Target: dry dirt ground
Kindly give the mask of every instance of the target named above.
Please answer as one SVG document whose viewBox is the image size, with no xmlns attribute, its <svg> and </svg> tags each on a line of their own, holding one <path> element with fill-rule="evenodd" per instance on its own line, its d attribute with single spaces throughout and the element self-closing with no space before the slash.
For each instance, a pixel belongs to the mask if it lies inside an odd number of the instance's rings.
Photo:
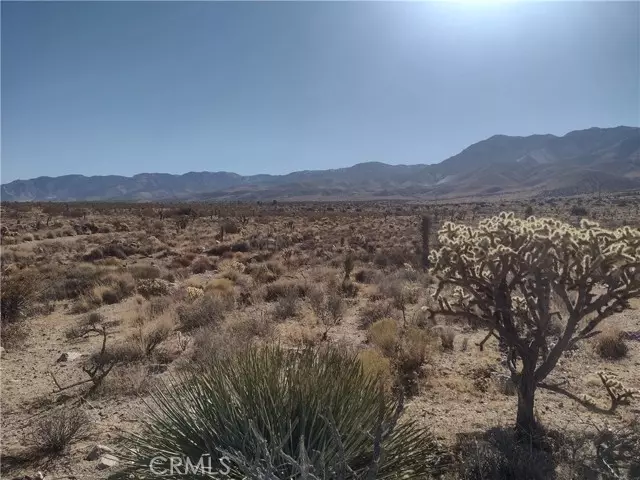
<svg viewBox="0 0 640 480">
<path fill-rule="evenodd" d="M 390 318 L 398 326 L 411 325 L 429 332 L 427 355 L 415 376 L 406 405 L 406 419 L 428 425 L 444 443 L 453 446 L 460 435 L 513 424 L 517 399 L 504 379 L 507 372 L 497 341 L 489 341 L 481 352 L 476 344 L 487 334 L 458 321 L 430 323 L 423 310 L 433 302 L 434 280 L 420 269 L 420 215 L 429 214 L 435 220 L 430 243 L 436 249 L 435 229 L 446 219 L 471 224 L 504 210 L 555 217 L 575 223 L 581 215 L 595 219 L 605 226 L 640 226 L 639 197 L 623 196 L 441 204 L 393 202 L 243 205 L 186 205 L 52 204 L 2 205 L 2 287 L 12 278 L 27 278 L 30 302 L 25 308 L 28 317 L 4 326 L 1 365 L 2 478 L 22 478 L 40 471 L 49 479 L 105 479 L 118 468 L 98 469 L 98 461 L 84 459 L 96 444 L 114 447 L 122 431 L 135 431 L 152 386 L 189 367 L 190 363 L 253 343 L 277 342 L 288 345 L 319 345 L 328 342 L 355 350 L 376 350 L 376 358 L 384 358 L 384 349 L 370 340 L 369 326 L 376 321 Z M 640 388 L 640 301 L 634 301 L 631 309 L 608 319 L 609 334 L 626 336 L 627 355 L 617 360 L 603 359 L 597 352 L 598 337 L 583 342 L 563 359 L 550 378 L 577 396 L 589 395 L 598 407 L 607 408 L 609 399 L 596 374 L 601 369 L 615 374 L 627 387 Z M 624 405 L 608 416 L 594 411 L 563 395 L 540 390 L 536 396 L 537 413 L 544 426 L 567 432 L 582 432 L 606 426 L 617 429 L 640 419 L 640 402 Z M 45 455 L 38 451 L 37 428 L 52 412 L 80 408 L 87 416 L 88 432 L 61 455 Z M 117 363 L 96 388 L 84 370 L 103 346 L 117 352 Z M 345 289 L 345 259 L 349 254 L 355 261 Z M 327 297 L 336 301 L 335 316 L 325 305 Z"/>
</svg>

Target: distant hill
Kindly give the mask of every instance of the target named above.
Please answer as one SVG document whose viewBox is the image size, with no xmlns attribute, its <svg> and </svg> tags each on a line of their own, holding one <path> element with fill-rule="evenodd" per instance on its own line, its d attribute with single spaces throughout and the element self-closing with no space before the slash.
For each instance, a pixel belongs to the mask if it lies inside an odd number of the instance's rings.
<svg viewBox="0 0 640 480">
<path fill-rule="evenodd" d="M 155 200 L 223 200 L 372 198 L 389 197 L 415 198 L 436 196 L 447 197 L 512 193 L 561 195 L 640 188 L 640 128 L 619 126 L 615 128 L 594 128 L 571 132 L 561 137 L 550 135 L 535 135 L 524 137 L 497 135 L 472 145 L 461 152 L 437 164 L 427 165 L 391 165 L 376 162 L 364 163 L 341 169 L 295 172 L 285 175 L 264 175 L 244 176 L 227 172 L 191 172 L 181 175 L 146 173 L 131 177 L 70 175 L 58 177 L 43 177 L 27 180 L 17 180 L 1 186 L 1 201 L 65 201 L 110 200 L 144 201 Z"/>
</svg>

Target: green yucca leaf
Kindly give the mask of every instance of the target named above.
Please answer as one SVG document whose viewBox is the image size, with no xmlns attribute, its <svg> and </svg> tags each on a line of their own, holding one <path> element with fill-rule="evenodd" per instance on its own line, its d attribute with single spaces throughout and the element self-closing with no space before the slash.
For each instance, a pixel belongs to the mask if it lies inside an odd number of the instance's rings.
<svg viewBox="0 0 640 480">
<path fill-rule="evenodd" d="M 369 478 L 388 479 L 412 478 L 425 479 L 439 473 L 447 458 L 428 430 L 409 423 L 400 423 L 392 429 L 397 409 L 396 401 L 381 390 L 376 380 L 364 374 L 356 357 L 331 348 L 296 351 L 276 346 L 249 350 L 230 358 L 220 359 L 187 375 L 177 376 L 155 391 L 151 398 L 141 433 L 125 435 L 123 456 L 128 465 L 127 474 L 133 474 L 135 479 L 157 478 L 148 467 L 154 457 L 188 457 L 194 465 L 206 453 L 212 457 L 213 473 L 184 475 L 183 471 L 163 478 L 240 478 L 329 480 Z M 375 477 L 369 476 L 374 460 L 375 433 L 381 429 L 392 430 L 382 437 L 380 456 Z M 233 469 L 226 477 L 217 472 L 219 458 L 226 456 Z M 168 462 L 155 461 L 158 468 L 169 468 Z"/>
</svg>

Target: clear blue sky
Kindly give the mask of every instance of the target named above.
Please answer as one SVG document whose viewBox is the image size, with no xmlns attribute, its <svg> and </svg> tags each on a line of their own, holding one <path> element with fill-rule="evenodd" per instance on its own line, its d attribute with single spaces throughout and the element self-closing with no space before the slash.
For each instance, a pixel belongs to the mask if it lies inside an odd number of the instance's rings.
<svg viewBox="0 0 640 480">
<path fill-rule="evenodd" d="M 73 173 L 130 175 L 143 172 L 232 171 L 242 174 L 283 173 L 295 170 L 335 168 L 367 161 L 413 164 L 438 162 L 493 134 L 524 135 L 536 133 L 564 134 L 575 129 L 640 124 L 640 6 L 637 2 L 615 3 L 573 2 L 524 4 L 520 3 L 297 3 L 69 2 L 2 2 L 2 183 L 44 175 L 54 176 Z"/>
</svg>

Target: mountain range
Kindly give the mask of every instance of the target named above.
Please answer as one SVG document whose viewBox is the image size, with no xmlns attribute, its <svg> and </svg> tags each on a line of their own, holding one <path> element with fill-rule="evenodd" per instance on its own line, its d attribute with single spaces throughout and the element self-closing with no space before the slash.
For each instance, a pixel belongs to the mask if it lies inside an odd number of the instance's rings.
<svg viewBox="0 0 640 480">
<path fill-rule="evenodd" d="M 613 128 L 593 128 L 571 132 L 561 137 L 549 134 L 520 137 L 497 135 L 469 146 L 461 152 L 437 164 L 393 165 L 377 162 L 361 163 L 347 168 L 311 171 L 299 171 L 284 175 L 260 175 L 244 176 L 227 172 L 191 172 L 181 175 L 145 173 L 131 177 L 70 175 L 20 180 L 1 185 L 0 196 L 1 201 L 102 201 L 106 200 L 139 201 L 180 200 L 293 200 L 407 198 L 453 198 L 517 193 L 523 195 L 567 195 L 583 193 L 624 190 L 640 188 L 640 128 L 620 126 Z"/>
</svg>

